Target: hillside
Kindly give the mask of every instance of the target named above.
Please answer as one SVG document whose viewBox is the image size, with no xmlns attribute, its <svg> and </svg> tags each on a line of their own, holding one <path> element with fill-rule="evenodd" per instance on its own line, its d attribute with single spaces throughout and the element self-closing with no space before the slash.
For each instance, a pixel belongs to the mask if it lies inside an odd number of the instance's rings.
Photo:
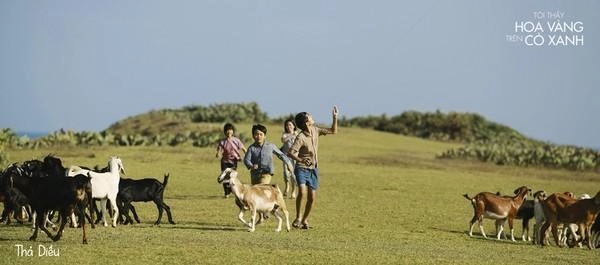
<svg viewBox="0 0 600 265">
<path fill-rule="evenodd" d="M 502 165 L 510 165 L 568 169 L 573 170 L 600 170 L 600 151 L 574 146 L 562 146 L 529 138 L 508 126 L 490 121 L 475 113 L 406 111 L 398 115 L 390 117 L 385 115 L 349 118 L 341 117 L 339 121 L 340 127 L 356 127 L 444 142 L 461 144 L 459 146 L 440 153 L 436 157 L 446 159 L 475 160 Z M 85 132 L 59 131 L 35 140 L 17 137 L 10 131 L 3 131 L 0 141 L 1 146 L 33 148 L 58 145 L 83 146 L 108 145 L 125 146 L 168 146 L 189 145 L 199 147 L 213 146 L 222 136 L 222 125 L 226 122 L 231 122 L 235 125 L 261 123 L 279 126 L 286 117 L 270 117 L 260 109 L 257 103 L 225 103 L 206 106 L 187 106 L 176 109 L 161 109 L 135 115 L 116 122 L 102 132 Z M 247 143 L 251 140 L 251 133 L 239 132 L 237 136 Z"/>
</svg>

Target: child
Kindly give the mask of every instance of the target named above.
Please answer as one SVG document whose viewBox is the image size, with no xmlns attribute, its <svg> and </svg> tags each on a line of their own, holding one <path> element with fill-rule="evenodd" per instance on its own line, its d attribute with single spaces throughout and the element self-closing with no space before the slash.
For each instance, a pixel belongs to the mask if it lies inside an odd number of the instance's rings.
<svg viewBox="0 0 600 265">
<path fill-rule="evenodd" d="M 274 169 L 272 156 L 274 154 L 285 163 L 291 166 L 291 162 L 283 152 L 273 144 L 266 141 L 267 128 L 264 125 L 259 124 L 252 126 L 252 131 L 254 143 L 250 145 L 244 159 L 244 163 L 251 173 L 251 185 L 260 184 L 268 184 L 271 182 L 271 178 L 274 173 Z"/>
<path fill-rule="evenodd" d="M 239 138 L 234 136 L 235 131 L 235 127 L 230 123 L 226 123 L 223 128 L 223 131 L 226 138 L 218 142 L 217 151 L 216 156 L 218 159 L 220 151 L 222 153 L 221 160 L 221 172 L 227 168 L 237 169 L 237 163 L 241 158 L 240 151 L 247 152 L 246 148 Z M 223 183 L 224 197 L 227 198 L 232 191 L 229 183 Z"/>
<path fill-rule="evenodd" d="M 288 119 L 284 121 L 284 132 L 281 139 L 283 145 L 280 150 L 286 155 L 294 141 L 296 137 L 296 127 L 292 119 Z M 286 163 L 283 164 L 284 169 L 283 172 L 285 187 L 283 196 L 286 197 L 290 189 L 290 185 L 292 188 L 292 192 L 289 198 L 296 199 L 297 187 L 295 177 L 293 173 L 293 166 L 295 166 L 295 161 L 291 159 L 292 167 L 288 168 Z"/>
<path fill-rule="evenodd" d="M 313 207 L 315 205 L 316 193 L 319 186 L 318 159 L 318 144 L 319 136 L 324 135 L 337 133 L 337 124 L 338 108 L 334 105 L 332 113 L 332 124 L 331 128 L 321 128 L 317 127 L 311 115 L 306 112 L 300 112 L 295 117 L 295 123 L 301 131 L 297 136 L 288 153 L 289 158 L 296 161 L 295 169 L 294 173 L 296 177 L 299 192 L 296 199 L 296 218 L 292 225 L 297 228 L 309 229 L 308 218 Z M 302 205 L 303 197 L 306 197 L 306 202 L 304 212 L 302 216 L 300 216 Z"/>
</svg>

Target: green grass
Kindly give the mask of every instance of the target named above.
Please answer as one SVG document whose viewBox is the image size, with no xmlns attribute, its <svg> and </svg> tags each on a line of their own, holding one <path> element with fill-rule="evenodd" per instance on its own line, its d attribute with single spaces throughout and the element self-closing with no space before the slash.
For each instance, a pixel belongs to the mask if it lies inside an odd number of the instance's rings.
<svg viewBox="0 0 600 265">
<path fill-rule="evenodd" d="M 161 226 L 153 226 L 157 211 L 152 203 L 135 203 L 143 223 L 128 226 L 98 227 L 88 232 L 89 245 L 81 245 L 81 230 L 67 228 L 61 241 L 53 242 L 41 233 L 36 242 L 27 241 L 32 231 L 26 226 L 14 224 L 0 227 L 0 254 L 3 259 L 2 264 L 57 264 L 104 264 L 108 263 L 130 264 L 417 264 L 596 264 L 598 256 L 597 250 L 577 249 L 563 249 L 553 246 L 542 248 L 525 243 L 482 238 L 477 230 L 472 238 L 466 234 L 472 211 L 470 203 L 461 196 L 465 193 L 474 194 L 480 191 L 499 191 L 509 195 L 517 186 L 526 185 L 535 190 L 543 189 L 549 192 L 567 191 L 594 194 L 600 189 L 600 174 L 529 168 L 503 167 L 466 161 L 438 160 L 434 156 L 455 145 L 361 129 L 341 128 L 340 134 L 322 137 L 320 146 L 321 186 L 318 192 L 318 200 L 310 220 L 315 229 L 276 233 L 274 218 L 258 226 L 256 232 L 248 233 L 236 218 L 237 210 L 232 199 L 222 199 L 222 187 L 216 181 L 220 167 L 214 148 L 170 147 L 100 148 L 59 148 L 39 150 L 8 150 L 12 161 L 23 161 L 53 153 L 62 159 L 65 165 L 104 165 L 111 155 L 120 155 L 130 178 L 154 177 L 162 181 L 163 174 L 169 172 L 171 176 L 164 199 L 172 208 L 176 225 L 167 224 L 165 215 Z M 15 244 L 32 247 L 36 256 L 39 245 L 60 250 L 60 257 L 18 257 Z M 269 129 L 269 141 L 279 144 L 279 127 L 273 124 Z M 493 221 L 485 220 L 487 234 L 494 234 Z M 295 205 L 288 198 L 287 205 L 293 220 Z M 242 181 L 249 181 L 248 171 L 241 169 Z M 274 177 L 274 182 L 282 184 L 281 172 Z M 520 221 L 514 231 L 520 236 Z M 244 133 L 249 126 L 238 126 Z M 281 171 L 281 163 L 276 163 L 277 169 Z"/>
</svg>

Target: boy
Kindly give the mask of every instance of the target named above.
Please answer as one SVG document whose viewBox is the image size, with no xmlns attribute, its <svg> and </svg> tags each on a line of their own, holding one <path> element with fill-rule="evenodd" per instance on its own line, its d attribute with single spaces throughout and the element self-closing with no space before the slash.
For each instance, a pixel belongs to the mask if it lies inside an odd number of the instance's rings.
<svg viewBox="0 0 600 265">
<path fill-rule="evenodd" d="M 334 105 L 332 113 L 332 124 L 331 128 L 321 128 L 317 127 L 311 115 L 306 112 L 300 112 L 295 117 L 296 126 L 301 130 L 288 152 L 289 158 L 296 161 L 294 172 L 299 190 L 296 200 L 296 218 L 292 225 L 297 228 L 307 229 L 311 228 L 308 223 L 308 218 L 315 203 L 316 193 L 319 186 L 318 155 L 318 144 L 319 136 L 337 133 L 337 124 L 338 108 Z M 302 200 L 306 196 L 306 202 L 304 212 L 302 216 L 300 216 L 302 205 Z"/>
<path fill-rule="evenodd" d="M 244 159 L 244 163 L 251 173 L 251 185 L 260 184 L 269 184 L 274 173 L 273 158 L 274 153 L 278 158 L 291 167 L 291 162 L 283 152 L 273 144 L 266 141 L 267 128 L 263 125 L 257 124 L 252 127 L 252 131 L 254 142 L 253 144 L 249 146 Z"/>
</svg>

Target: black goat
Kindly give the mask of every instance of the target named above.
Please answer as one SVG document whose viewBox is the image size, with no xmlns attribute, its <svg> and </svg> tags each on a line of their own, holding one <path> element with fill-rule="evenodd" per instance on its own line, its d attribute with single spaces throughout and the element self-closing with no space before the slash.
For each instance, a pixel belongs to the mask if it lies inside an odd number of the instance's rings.
<svg viewBox="0 0 600 265">
<path fill-rule="evenodd" d="M 521 206 L 518 210 L 517 215 L 517 219 L 522 219 L 522 228 L 523 232 L 522 237 L 523 241 L 530 241 L 531 237 L 529 235 L 529 221 L 535 217 L 534 212 L 534 201 L 532 200 L 525 200 Z"/>
<path fill-rule="evenodd" d="M 139 219 L 131 202 L 145 202 L 152 201 L 155 203 L 158 210 L 158 217 L 154 225 L 160 224 L 162 218 L 163 208 L 167 213 L 169 223 L 174 224 L 170 208 L 163 200 L 163 195 L 169 179 L 169 174 L 166 174 L 162 183 L 153 178 L 147 178 L 138 180 L 121 178 L 119 184 L 119 192 L 117 196 L 117 204 L 121 209 L 118 210 L 125 218 L 124 224 L 133 223 L 133 221 L 129 215 L 129 210 L 131 209 L 137 222 L 140 223 Z"/>
<path fill-rule="evenodd" d="M 90 178 L 82 174 L 72 177 L 48 178 L 32 178 L 31 181 L 28 195 L 32 208 L 37 214 L 35 222 L 37 226 L 29 240 L 36 241 L 39 228 L 46 233 L 53 241 L 58 241 L 61 237 L 68 218 L 74 211 L 77 206 L 81 214 L 86 206 L 91 209 L 92 188 Z M 51 210 L 58 210 L 61 220 L 61 224 L 56 235 L 53 236 L 44 226 L 45 218 L 45 214 Z M 87 245 L 87 239 L 85 227 L 85 218 L 79 217 L 83 233 L 82 236 L 82 243 Z"/>
<path fill-rule="evenodd" d="M 6 221 L 7 225 L 11 223 L 10 215 L 13 213 L 14 217 L 17 221 L 17 222 L 22 224 L 25 220 L 23 210 L 25 210 L 28 217 L 28 221 L 32 222 L 32 214 L 29 205 L 29 201 L 27 197 L 19 190 L 15 188 L 10 187 L 5 190 L 6 194 L 4 204 L 5 207 L 2 213 L 2 217 L 0 218 L 0 222 Z"/>
<path fill-rule="evenodd" d="M 29 221 L 31 221 L 31 212 L 29 206 L 28 198 L 19 190 L 14 187 L 14 183 L 12 183 L 12 178 L 10 178 L 10 174 L 23 174 L 24 170 L 15 163 L 6 169 L 0 176 L 0 200 L 4 205 L 4 209 L 0 218 L 0 222 L 6 222 L 6 224 L 10 224 L 11 220 L 10 216 L 14 213 L 14 217 L 19 223 L 23 223 L 23 218 L 19 217 L 19 214 L 22 213 L 22 208 L 26 209 L 27 213 L 29 216 Z"/>
<path fill-rule="evenodd" d="M 27 197 L 33 211 L 36 212 L 35 225 L 35 229 L 32 235 L 29 239 L 33 241 L 37 239 L 38 230 L 42 229 L 52 240 L 56 241 L 60 239 L 69 215 L 76 209 L 80 212 L 83 212 L 83 208 L 90 205 L 92 192 L 90 178 L 84 175 L 78 175 L 74 177 L 65 177 L 65 171 L 51 170 L 52 164 L 43 162 L 37 160 L 32 163 L 25 162 L 22 167 L 14 165 L 8 169 L 3 182 L 17 189 Z M 45 227 L 46 215 L 50 210 L 58 210 L 61 218 L 61 225 L 56 235 L 53 236 Z M 84 218 L 80 218 L 82 223 L 83 237 L 83 244 L 87 243 Z"/>
<path fill-rule="evenodd" d="M 600 246 L 600 214 L 598 214 L 591 228 L 592 236 L 592 238 L 588 240 L 592 240 L 592 244 L 593 248 L 599 248 Z"/>
</svg>

